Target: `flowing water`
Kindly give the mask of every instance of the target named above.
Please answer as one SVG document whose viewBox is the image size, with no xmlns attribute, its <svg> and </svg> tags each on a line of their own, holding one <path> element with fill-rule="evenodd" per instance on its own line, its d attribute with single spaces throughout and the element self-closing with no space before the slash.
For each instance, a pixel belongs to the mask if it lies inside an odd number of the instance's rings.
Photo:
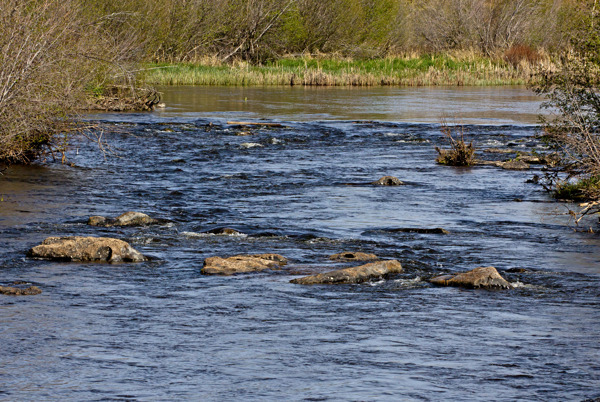
<svg viewBox="0 0 600 402">
<path fill-rule="evenodd" d="M 0 296 L 0 400 L 532 400 L 583 400 L 600 397 L 600 240 L 596 234 L 573 229 L 565 205 L 553 202 L 540 187 L 526 182 L 538 171 L 508 171 L 495 167 L 453 168 L 436 165 L 434 145 L 444 143 L 438 124 L 443 116 L 464 124 L 466 135 L 480 149 L 545 150 L 535 135 L 539 101 L 521 88 L 407 89 L 165 88 L 166 109 L 152 113 L 95 115 L 90 118 L 108 123 L 103 136 L 118 155 L 105 158 L 92 143 L 76 141 L 71 158 L 75 168 L 52 163 L 31 167 L 10 167 L 0 179 L 0 285 L 22 280 L 41 287 L 42 295 L 25 297 Z M 53 235 L 88 235 L 120 237 L 153 259 L 136 264 L 89 264 L 39 261 L 25 258 L 26 250 Z M 320 272 L 348 265 L 330 262 L 327 255 L 348 250 L 365 251 L 402 262 L 404 274 L 361 285 L 304 286 L 288 283 L 302 273 Z M 283 270 L 226 277 L 206 276 L 199 273 L 206 256 L 277 252 L 291 261 Z M 426 280 L 436 274 L 466 270 L 492 264 L 516 287 L 509 291 L 491 291 L 432 287 Z M 131 209 L 169 220 L 168 224 L 138 228 L 98 228 L 85 225 L 90 215 L 115 216 Z M 262 119 L 284 125 L 280 128 L 240 128 L 226 121 Z M 407 186 L 379 187 L 366 184 L 386 175 L 398 176 Z M 451 234 L 405 233 L 396 228 L 446 228 Z M 209 235 L 202 232 L 219 227 L 232 227 L 245 235 Z M 504 155 L 479 153 L 488 160 Z"/>
</svg>

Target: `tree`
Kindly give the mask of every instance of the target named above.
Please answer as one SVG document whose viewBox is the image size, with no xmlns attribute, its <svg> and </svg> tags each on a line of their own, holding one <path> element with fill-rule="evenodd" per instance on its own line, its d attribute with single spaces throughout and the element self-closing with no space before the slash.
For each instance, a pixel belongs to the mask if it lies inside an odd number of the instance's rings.
<svg viewBox="0 0 600 402">
<path fill-rule="evenodd" d="M 552 111 L 552 117 L 543 119 L 543 126 L 549 140 L 559 152 L 562 158 L 559 170 L 550 180 L 549 185 L 558 197 L 567 197 L 572 199 L 586 201 L 579 212 L 577 221 L 587 214 L 600 212 L 600 33 L 600 20 L 597 7 L 598 0 L 586 0 L 579 3 L 584 12 L 572 40 L 572 50 L 562 55 L 556 70 L 547 69 L 540 71 L 533 89 L 539 94 L 545 96 L 546 100 L 544 106 Z"/>
<path fill-rule="evenodd" d="M 116 76 L 123 77 L 125 83 L 131 83 L 128 64 L 136 55 L 136 38 L 131 36 L 118 38 L 113 36 L 109 25 L 118 24 L 121 14 L 111 14 L 95 20 L 84 19 L 80 0 L 4 0 L 0 6 L 0 163 L 30 162 L 45 149 L 50 149 L 57 144 L 57 140 L 74 128 L 72 119 L 77 109 L 86 103 L 86 88 L 95 87 Z"/>
</svg>

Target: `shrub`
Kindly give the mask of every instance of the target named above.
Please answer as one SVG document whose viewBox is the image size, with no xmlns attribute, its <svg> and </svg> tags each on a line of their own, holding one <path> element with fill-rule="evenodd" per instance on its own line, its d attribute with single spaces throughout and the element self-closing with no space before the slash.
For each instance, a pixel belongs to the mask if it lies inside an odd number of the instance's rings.
<svg viewBox="0 0 600 402">
<path fill-rule="evenodd" d="M 595 176 L 593 177 L 585 178 L 574 182 L 566 180 L 557 182 L 554 187 L 553 194 L 555 198 L 563 200 L 580 201 L 587 201 L 600 198 L 600 176 Z"/>
<path fill-rule="evenodd" d="M 535 64 L 539 62 L 542 58 L 540 54 L 534 49 L 529 46 L 520 44 L 522 45 L 514 45 L 512 46 L 504 52 L 504 60 L 511 64 L 515 68 L 519 66 L 523 62 L 530 64 Z"/>
<path fill-rule="evenodd" d="M 85 88 L 106 86 L 107 82 L 121 81 L 132 87 L 132 77 L 127 74 L 129 61 L 135 54 L 135 34 L 124 38 L 114 37 L 108 25 L 118 24 L 122 16 L 115 14 L 92 21 L 85 19 L 82 14 L 84 4 L 78 0 L 4 0 L 0 6 L 0 163 L 28 163 L 45 151 L 64 150 L 63 146 L 68 143 L 62 136 L 81 128 L 74 117 L 77 110 L 85 104 L 87 96 Z"/>
<path fill-rule="evenodd" d="M 572 40 L 573 51 L 563 55 L 556 70 L 543 69 L 539 72 L 533 88 L 537 93 L 545 97 L 546 101 L 543 106 L 551 110 L 552 116 L 542 119 L 544 130 L 549 141 L 561 155 L 561 162 L 548 186 L 557 197 L 589 202 L 576 215 L 580 215 L 576 222 L 587 214 L 600 212 L 600 44 L 600 15 L 596 9 L 596 2 L 588 1 L 590 9 L 589 20 L 585 21 L 586 26 Z"/>
<path fill-rule="evenodd" d="M 470 166 L 474 165 L 476 161 L 475 156 L 475 148 L 472 142 L 466 143 L 464 139 L 464 129 L 462 126 L 455 129 L 455 134 L 452 133 L 453 129 L 444 122 L 442 124 L 441 131 L 450 143 L 451 149 L 447 150 L 441 149 L 436 146 L 435 150 L 439 153 L 436 159 L 436 163 L 453 166 Z"/>
</svg>

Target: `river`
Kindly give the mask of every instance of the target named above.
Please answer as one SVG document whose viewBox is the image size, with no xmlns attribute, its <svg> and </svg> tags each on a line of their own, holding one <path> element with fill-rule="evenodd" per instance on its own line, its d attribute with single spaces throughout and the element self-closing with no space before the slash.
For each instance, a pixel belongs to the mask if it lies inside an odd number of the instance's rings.
<svg viewBox="0 0 600 402">
<path fill-rule="evenodd" d="M 539 100 L 523 88 L 266 88 L 164 87 L 166 108 L 150 113 L 92 114 L 89 119 L 106 123 L 102 134 L 111 148 L 106 158 L 93 143 L 75 138 L 70 158 L 74 168 L 51 162 L 30 167 L 11 166 L 0 178 L 0 286 L 23 280 L 42 288 L 42 295 L 23 297 L 0 296 L 0 400 L 393 400 L 578 401 L 600 397 L 600 238 L 573 226 L 565 204 L 554 202 L 541 187 L 526 181 L 541 170 L 512 171 L 490 166 L 455 168 L 436 165 L 434 145 L 445 145 L 438 123 L 443 119 L 461 124 L 482 158 L 495 159 L 504 155 L 483 153 L 484 148 L 544 151 L 544 144 L 536 138 Z M 152 260 L 136 264 L 90 264 L 39 261 L 25 258 L 26 251 L 50 235 L 87 235 L 121 237 Z M 348 250 L 364 251 L 401 262 L 406 272 L 384 280 L 358 285 L 304 286 L 288 283 L 300 273 L 329 270 L 343 265 L 329 261 L 328 255 Z M 274 252 L 286 256 L 291 263 L 281 271 L 221 277 L 200 274 L 206 256 Z M 457 272 L 491 264 L 516 287 L 508 292 L 431 287 L 426 280 L 438 273 Z M 171 221 L 167 224 L 140 228 L 99 228 L 85 225 L 90 215 L 116 216 L 131 209 Z M 368 183 L 385 175 L 397 176 L 409 185 L 394 187 L 346 184 Z M 227 120 L 264 121 L 283 124 L 282 128 L 238 128 Z M 396 228 L 446 228 L 451 234 L 405 233 Z M 246 234 L 237 236 L 207 235 L 203 231 L 228 226 Z"/>
</svg>

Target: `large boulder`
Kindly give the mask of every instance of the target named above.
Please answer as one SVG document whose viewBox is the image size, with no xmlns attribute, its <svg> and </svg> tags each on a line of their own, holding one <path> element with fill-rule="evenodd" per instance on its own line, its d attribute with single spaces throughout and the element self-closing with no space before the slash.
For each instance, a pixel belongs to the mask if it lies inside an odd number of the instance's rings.
<svg viewBox="0 0 600 402">
<path fill-rule="evenodd" d="M 339 261 L 363 261 L 378 260 L 378 257 L 374 254 L 367 253 L 361 252 L 357 252 L 345 251 L 347 252 L 338 253 L 330 256 L 329 259 Z"/>
<path fill-rule="evenodd" d="M 126 242 L 118 239 L 102 237 L 90 237 L 73 236 L 69 237 L 50 237 L 44 240 L 42 244 L 34 247 L 27 253 L 30 257 L 35 258 L 66 261 L 91 262 L 108 262 L 112 263 L 121 262 L 136 262 L 145 261 L 146 259 L 143 255 L 134 249 Z"/>
<path fill-rule="evenodd" d="M 501 276 L 494 267 L 488 266 L 490 267 L 479 267 L 467 272 L 445 275 L 440 275 L 429 280 L 431 284 L 443 286 L 452 286 L 472 288 L 501 289 L 511 289 L 513 286 Z"/>
<path fill-rule="evenodd" d="M 144 226 L 154 224 L 158 224 L 165 221 L 152 218 L 146 214 L 138 212 L 128 211 L 113 219 L 100 216 L 93 216 L 88 219 L 88 225 L 95 226 L 111 227 L 112 226 Z"/>
<path fill-rule="evenodd" d="M 224 258 L 218 256 L 206 258 L 201 273 L 209 275 L 230 275 L 240 273 L 256 272 L 271 269 L 277 269 L 287 264 L 286 258 L 277 254 L 257 254 L 255 255 L 240 255 Z"/>
<path fill-rule="evenodd" d="M 396 260 L 383 261 L 370 263 L 360 266 L 331 271 L 315 275 L 308 276 L 291 280 L 291 283 L 306 285 L 321 284 L 349 284 L 360 283 L 374 279 L 378 279 L 390 274 L 401 273 L 403 269 L 400 263 Z"/>
<path fill-rule="evenodd" d="M 36 295 L 42 293 L 42 292 L 39 288 L 35 286 L 31 286 L 27 288 L 23 289 L 23 288 L 4 286 L 0 286 L 0 294 L 9 295 L 19 296 L 24 295 Z"/>
<path fill-rule="evenodd" d="M 383 186 L 397 186 L 406 184 L 396 177 L 392 176 L 384 176 L 382 177 L 376 181 L 371 183 L 371 184 Z"/>
</svg>

